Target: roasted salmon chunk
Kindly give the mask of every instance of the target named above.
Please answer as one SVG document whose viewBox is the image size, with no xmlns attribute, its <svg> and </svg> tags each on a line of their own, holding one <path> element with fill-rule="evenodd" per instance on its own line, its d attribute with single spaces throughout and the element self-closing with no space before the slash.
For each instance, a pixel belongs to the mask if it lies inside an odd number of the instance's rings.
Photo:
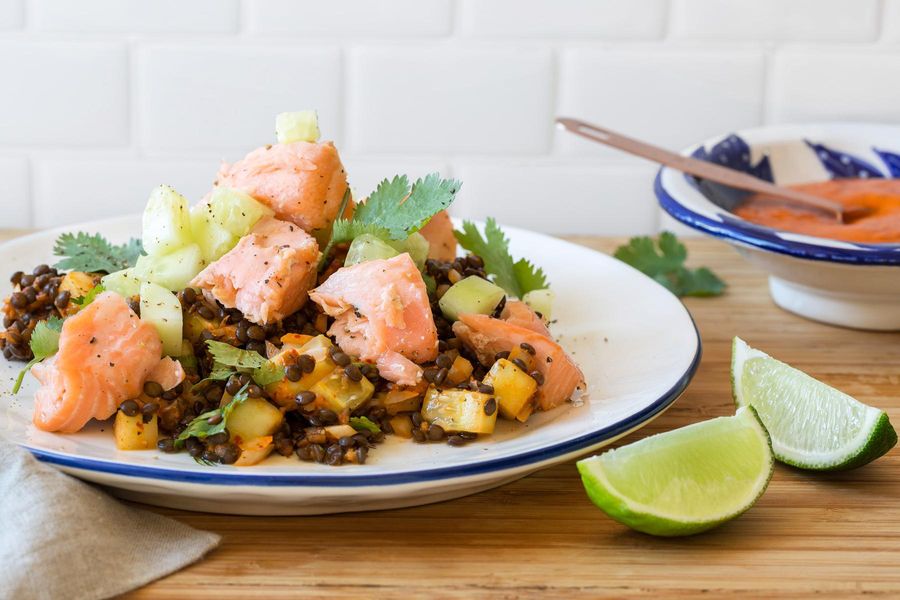
<svg viewBox="0 0 900 600">
<path fill-rule="evenodd" d="M 138 396 L 147 377 L 160 362 L 162 343 L 154 326 L 142 321 L 129 307 L 124 298 L 112 292 L 104 292 L 97 296 L 92 303 L 64 321 L 60 335 L 58 352 L 51 358 L 33 367 L 32 372 L 41 385 L 35 396 L 33 422 L 38 429 L 68 433 L 80 431 L 91 418 L 105 419 L 113 415 L 121 403 Z"/>
<path fill-rule="evenodd" d="M 337 216 L 343 196 L 348 187 L 346 174 L 337 151 L 332 142 L 324 141 L 319 143 L 299 142 L 269 145 L 253 150 L 242 159 L 232 164 L 222 164 L 215 185 L 240 190 L 270 207 L 279 219 L 293 223 L 308 232 L 329 227 Z"/>
<path fill-rule="evenodd" d="M 430 243 L 428 254 L 428 258 L 447 262 L 455 260 L 456 254 L 457 241 L 454 234 L 454 228 L 450 217 L 446 210 L 435 214 L 429 221 L 419 232 Z"/>
<path fill-rule="evenodd" d="M 554 408 L 569 399 L 577 388 L 584 385 L 584 376 L 578 367 L 559 345 L 547 335 L 508 321 L 478 314 L 463 314 L 453 325 L 453 331 L 476 355 L 481 363 L 487 366 L 493 364 L 496 353 L 510 350 L 524 342 L 534 347 L 536 368 L 543 376 L 544 380 L 537 393 L 537 405 L 544 410 Z"/>
<path fill-rule="evenodd" d="M 264 324 L 280 320 L 300 309 L 307 299 L 309 290 L 315 283 L 319 250 L 315 239 L 295 224 L 267 217 L 260 220 L 247 236 L 243 237 L 236 246 L 197 275 L 190 285 L 207 291 L 224 306 L 241 310 L 247 319 L 256 323 Z"/>
<path fill-rule="evenodd" d="M 383 377 L 407 385 L 418 373 L 394 354 L 413 363 L 421 363 L 432 360 L 437 356 L 437 334 L 424 281 L 408 252 L 386 260 L 373 260 L 339 269 L 322 284 L 310 293 L 310 298 L 336 320 L 327 333 L 333 336 L 343 351 L 362 360 L 376 362 Z"/>
</svg>

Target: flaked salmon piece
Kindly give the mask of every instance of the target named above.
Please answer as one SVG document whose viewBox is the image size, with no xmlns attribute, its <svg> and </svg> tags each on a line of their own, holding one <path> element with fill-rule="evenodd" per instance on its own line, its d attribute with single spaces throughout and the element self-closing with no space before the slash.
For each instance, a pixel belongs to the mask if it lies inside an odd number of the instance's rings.
<svg viewBox="0 0 900 600">
<path fill-rule="evenodd" d="M 177 386 L 185 379 L 186 375 L 181 363 L 167 356 L 158 363 L 148 375 L 146 380 L 156 382 L 166 391 L 173 389 Z"/>
<path fill-rule="evenodd" d="M 511 324 L 534 331 L 552 339 L 551 333 L 541 318 L 524 302 L 516 300 L 508 300 L 501 313 L 500 318 Z"/>
<path fill-rule="evenodd" d="M 423 373 L 422 368 L 397 352 L 387 351 L 376 359 L 376 366 L 380 375 L 385 379 L 402 386 L 415 386 L 422 381 Z"/>
<path fill-rule="evenodd" d="M 191 285 L 207 291 L 224 306 L 241 310 L 246 318 L 255 323 L 264 324 L 280 320 L 295 312 L 306 302 L 309 290 L 315 283 L 319 250 L 315 239 L 295 224 L 266 216 L 258 222 L 247 236 L 243 237 L 235 247 L 203 270 L 192 280 Z"/>
<path fill-rule="evenodd" d="M 308 232 L 326 228 L 335 220 L 344 194 L 347 189 L 347 176 L 333 142 L 324 141 L 318 143 L 298 142 L 265 146 L 253 150 L 242 159 L 232 164 L 222 164 L 215 185 L 243 191 L 274 210 L 277 218 L 294 223 Z"/>
<path fill-rule="evenodd" d="M 419 232 L 428 241 L 430 245 L 428 253 L 428 258 L 449 262 L 454 260 L 456 256 L 457 241 L 454 235 L 454 228 L 449 214 L 444 210 L 435 214 L 429 221 Z"/>
<path fill-rule="evenodd" d="M 556 342 L 543 334 L 503 320 L 477 314 L 463 314 L 453 325 L 453 331 L 476 355 L 479 361 L 486 366 L 493 364 L 496 353 L 503 351 L 508 351 L 524 342 L 530 344 L 535 350 L 536 369 L 544 376 L 544 383 L 538 388 L 537 403 L 541 409 L 546 410 L 556 407 L 569 399 L 577 388 L 584 385 L 584 376 L 579 368 Z"/>
<path fill-rule="evenodd" d="M 32 371 L 41 385 L 35 396 L 33 420 L 36 427 L 43 430 L 70 433 L 78 431 L 92 418 L 105 419 L 113 415 L 124 400 L 138 397 L 147 377 L 160 362 L 162 344 L 158 333 L 152 325 L 142 321 L 128 306 L 124 298 L 112 292 L 104 292 L 96 297 L 92 303 L 64 321 L 60 335 L 58 352 L 50 359 L 35 366 Z"/>
<path fill-rule="evenodd" d="M 310 298 L 320 306 L 324 312 L 336 319 L 329 331 L 343 351 L 366 361 L 377 362 L 386 353 L 394 352 L 417 364 L 431 360 L 437 356 L 437 334 L 423 278 L 407 252 L 387 260 L 374 260 L 339 269 L 321 285 L 310 292 Z M 387 373 L 395 373 L 392 367 Z"/>
</svg>

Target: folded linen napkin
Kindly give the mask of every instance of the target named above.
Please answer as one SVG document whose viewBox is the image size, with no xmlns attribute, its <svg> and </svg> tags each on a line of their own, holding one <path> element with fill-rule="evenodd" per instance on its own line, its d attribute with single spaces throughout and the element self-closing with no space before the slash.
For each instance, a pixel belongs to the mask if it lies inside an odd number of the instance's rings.
<svg viewBox="0 0 900 600">
<path fill-rule="evenodd" d="M 96 488 L 66 475 L 35 459 L 29 452 L 15 445 L 0 442 L 0 597 L 20 600 L 65 598 L 91 600 L 111 597 L 136 588 L 180 569 L 196 561 L 220 542 L 220 536 L 196 530 L 171 519 L 124 505 Z"/>
</svg>

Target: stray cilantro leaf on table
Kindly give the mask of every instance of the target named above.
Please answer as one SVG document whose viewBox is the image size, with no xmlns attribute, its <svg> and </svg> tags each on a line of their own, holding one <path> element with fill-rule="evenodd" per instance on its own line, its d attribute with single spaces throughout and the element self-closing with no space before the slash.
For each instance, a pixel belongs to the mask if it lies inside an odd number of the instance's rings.
<svg viewBox="0 0 900 600">
<path fill-rule="evenodd" d="M 58 351 L 59 339 L 62 326 L 62 319 L 52 316 L 46 320 L 39 322 L 35 327 L 32 333 L 29 344 L 34 356 L 19 373 L 12 390 L 13 395 L 18 393 L 26 375 L 34 365 L 53 355 Z"/>
<path fill-rule="evenodd" d="M 100 234 L 91 235 L 84 232 L 79 232 L 75 234 L 65 233 L 57 238 L 53 250 L 54 255 L 64 257 L 53 266 L 59 269 L 99 273 L 103 272 L 110 273 L 134 266 L 142 251 L 142 245 L 139 239 L 132 238 L 126 244 L 118 245 L 113 245 Z"/>
<path fill-rule="evenodd" d="M 462 231 L 453 232 L 461 246 L 468 251 L 479 256 L 484 260 L 486 272 L 494 276 L 494 282 L 513 296 L 520 298 L 530 291 L 547 288 L 548 284 L 544 272 L 525 259 L 513 260 L 508 248 L 508 239 L 492 217 L 486 220 L 484 237 L 472 222 L 464 221 Z"/>
<path fill-rule="evenodd" d="M 721 295 L 727 285 L 705 266 L 693 270 L 683 266 L 688 254 L 686 248 L 671 232 L 663 232 L 656 243 L 649 237 L 634 237 L 625 245 L 619 247 L 614 254 L 616 258 L 637 269 L 655 280 L 679 297 L 690 296 L 704 297 Z"/>
</svg>

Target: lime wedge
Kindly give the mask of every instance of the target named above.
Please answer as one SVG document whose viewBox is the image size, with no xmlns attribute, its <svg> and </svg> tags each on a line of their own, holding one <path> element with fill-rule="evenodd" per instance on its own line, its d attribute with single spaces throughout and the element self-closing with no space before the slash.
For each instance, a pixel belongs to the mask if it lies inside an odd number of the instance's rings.
<svg viewBox="0 0 900 600">
<path fill-rule="evenodd" d="M 733 395 L 737 406 L 753 406 L 772 438 L 773 451 L 779 461 L 804 469 L 819 470 L 842 470 L 862 466 L 881 456 L 897 443 L 897 435 L 884 412 L 861 402 L 749 346 L 741 339 L 735 338 L 733 343 L 732 374 Z"/>
<path fill-rule="evenodd" d="M 704 531 L 736 517 L 751 507 L 764 491 L 772 474 L 774 462 L 768 435 L 751 408 L 740 408 L 734 417 L 721 417 L 653 436 L 578 462 L 577 466 L 589 498 L 613 519 L 642 532 L 663 536 L 690 535 Z"/>
</svg>

